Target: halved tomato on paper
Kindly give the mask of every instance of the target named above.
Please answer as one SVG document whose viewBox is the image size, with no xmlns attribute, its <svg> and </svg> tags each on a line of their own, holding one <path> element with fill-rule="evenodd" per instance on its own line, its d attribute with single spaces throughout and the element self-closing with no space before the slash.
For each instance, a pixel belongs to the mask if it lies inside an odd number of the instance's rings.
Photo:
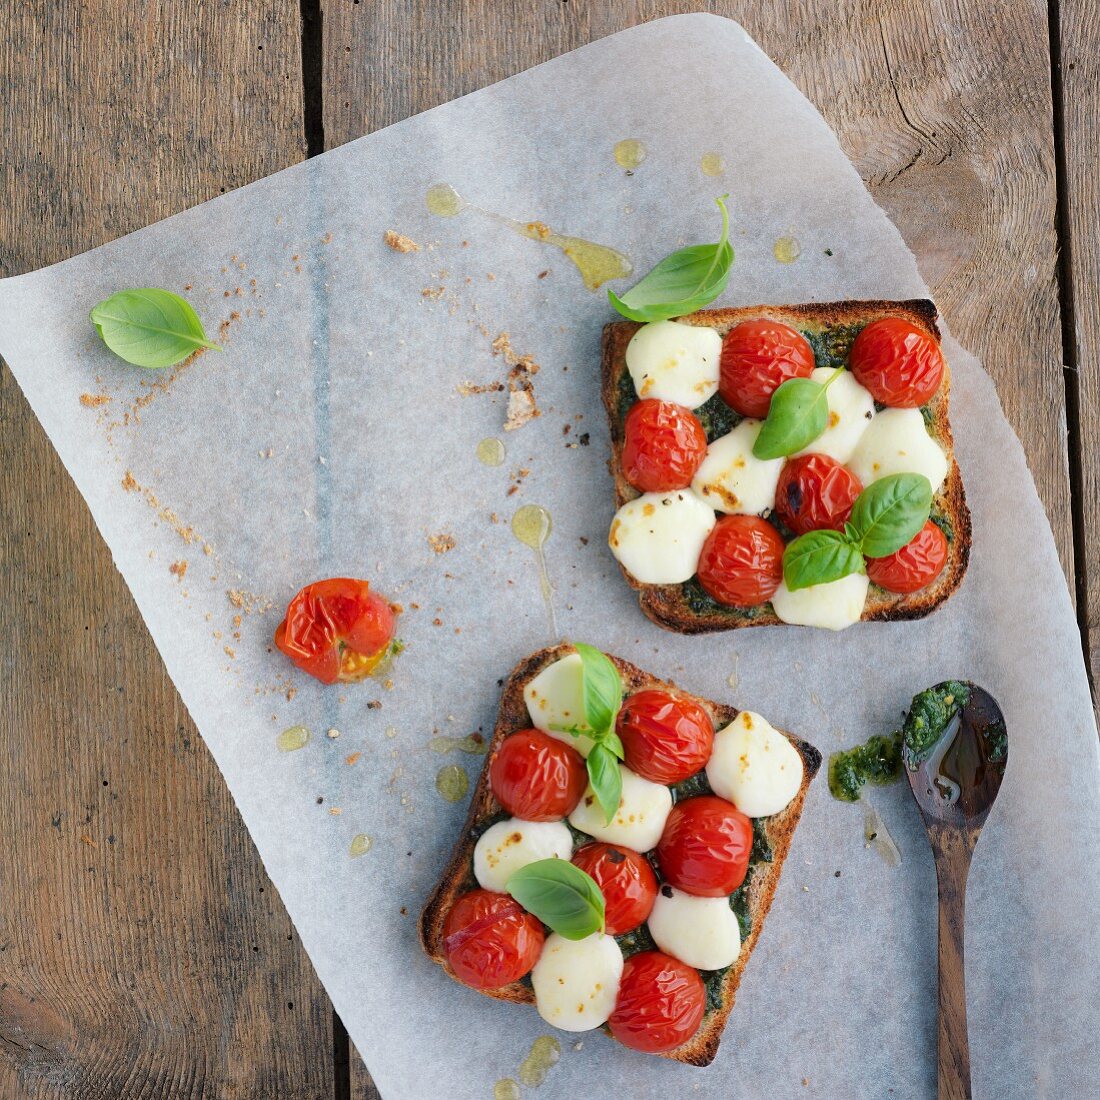
<svg viewBox="0 0 1100 1100">
<path fill-rule="evenodd" d="M 350 578 L 333 578 L 308 584 L 290 601 L 285 618 L 275 632 L 275 644 L 297 667 L 326 684 L 357 681 L 370 674 L 389 652 L 395 629 L 396 615 L 388 600 L 370 590 L 369 582 Z"/>
</svg>

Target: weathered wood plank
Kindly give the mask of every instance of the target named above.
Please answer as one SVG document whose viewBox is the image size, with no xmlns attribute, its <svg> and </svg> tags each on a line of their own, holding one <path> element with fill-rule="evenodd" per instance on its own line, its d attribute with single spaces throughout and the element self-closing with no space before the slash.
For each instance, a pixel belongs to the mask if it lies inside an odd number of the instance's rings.
<svg viewBox="0 0 1100 1100">
<path fill-rule="evenodd" d="M 1078 554 L 1084 576 L 1078 578 L 1079 592 L 1083 592 L 1086 610 L 1084 624 L 1093 684 L 1100 683 L 1100 293 L 1100 243 L 1096 230 L 1096 213 L 1100 205 L 1100 120 L 1097 116 L 1097 91 L 1100 86 L 1100 8 L 1089 0 L 1060 0 L 1061 71 L 1066 181 L 1065 210 L 1069 233 L 1062 246 L 1067 249 L 1069 295 L 1073 325 L 1073 347 L 1067 347 L 1067 361 L 1075 371 L 1079 437 L 1079 536 L 1081 543 Z"/>
<path fill-rule="evenodd" d="M 757 0 L 694 3 L 689 0 L 635 0 L 614 5 L 543 0 L 524 5 L 498 5 L 479 0 L 453 0 L 428 6 L 409 0 L 378 0 L 370 4 L 325 0 L 325 142 L 331 147 L 638 22 L 701 7 L 738 19 L 821 109 L 867 183 L 912 248 L 954 332 L 984 363 L 997 382 L 1007 415 L 1021 437 L 1054 530 L 1064 568 L 1072 583 L 1072 545 L 1061 347 L 1056 278 L 1055 183 L 1046 6 L 1036 0 L 1017 5 L 953 0 L 917 2 L 805 0 L 779 5 Z M 1092 97 L 1081 96 L 1081 111 L 1087 111 Z"/>
<path fill-rule="evenodd" d="M 6 369 L 0 368 L 0 633 L 4 640 L 0 732 L 0 836 L 5 837 L 0 925 L 0 1096 L 16 1098 L 318 1098 L 332 1095 L 331 1010 L 217 771 L 176 695 L 136 608 L 85 507 Z M 297 1 L 132 5 L 118 0 L 62 6 L 42 1 L 6 7 L 0 39 L 0 83 L 4 88 L 5 149 L 0 217 L 0 274 L 10 275 L 64 258 L 289 164 L 303 156 Z"/>
</svg>

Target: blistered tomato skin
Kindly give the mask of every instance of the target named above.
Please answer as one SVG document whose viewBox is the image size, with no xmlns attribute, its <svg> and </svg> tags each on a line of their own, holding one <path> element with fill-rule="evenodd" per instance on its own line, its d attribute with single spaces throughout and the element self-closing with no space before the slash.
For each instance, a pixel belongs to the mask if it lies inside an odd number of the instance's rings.
<svg viewBox="0 0 1100 1100">
<path fill-rule="evenodd" d="M 635 692 L 626 699 L 617 717 L 616 730 L 623 744 L 627 767 L 644 778 L 659 783 L 670 785 L 686 779 L 704 767 L 710 755 L 714 736 L 713 724 L 707 712 L 695 701 L 656 689 Z"/>
<path fill-rule="evenodd" d="M 623 475 L 630 484 L 643 492 L 665 492 L 688 487 L 706 455 L 707 441 L 703 427 L 695 415 L 687 408 L 669 402 L 647 399 L 636 402 L 630 409 L 625 419 L 622 458 Z"/>
<path fill-rule="evenodd" d="M 815 366 L 814 353 L 809 343 L 797 330 L 778 322 L 768 320 L 745 321 L 733 327 L 725 337 L 720 364 L 719 392 L 722 398 L 731 408 L 745 416 L 762 419 L 768 415 L 772 394 L 781 384 L 789 379 L 809 377 Z"/>
<path fill-rule="evenodd" d="M 605 931 L 608 935 L 617 936 L 634 930 L 648 918 L 655 902 L 658 886 L 656 877 L 647 859 L 632 849 L 600 842 L 592 842 L 574 852 L 572 862 L 592 877 L 605 896 Z"/>
<path fill-rule="evenodd" d="M 753 837 L 750 819 L 729 802 L 712 795 L 702 795 L 676 803 L 668 817 L 657 851 L 658 861 L 663 877 L 673 886 L 696 896 L 713 897 L 729 895 L 741 885 L 747 872 Z"/>
<path fill-rule="evenodd" d="M 946 537 L 936 524 L 929 520 L 917 535 L 905 546 L 887 557 L 867 560 L 867 573 L 872 582 L 893 593 L 908 594 L 925 587 L 938 577 L 944 568 L 948 554 L 948 545 Z"/>
<path fill-rule="evenodd" d="M 707 538 L 701 551 L 697 571 L 698 579 L 704 590 L 718 602 L 728 606 L 741 607 L 756 606 L 770 599 L 782 580 L 782 561 L 785 545 L 778 531 L 764 519 L 755 516 L 727 515 L 719 519 Z"/>
<path fill-rule="evenodd" d="M 369 582 L 350 578 L 332 578 L 307 585 L 290 602 L 284 619 L 275 632 L 275 645 L 299 668 L 324 683 L 353 682 L 367 676 L 384 656 L 395 631 L 395 614 L 388 601 L 370 589 Z"/>
<path fill-rule="evenodd" d="M 496 989 L 518 980 L 533 968 L 542 950 L 545 936 L 541 922 L 521 908 L 510 896 L 476 888 L 457 900 L 445 919 L 443 931 L 443 949 L 451 968 L 460 981 L 476 989 Z"/>
<path fill-rule="evenodd" d="M 868 324 L 857 336 L 849 353 L 849 367 L 856 380 L 870 392 L 877 402 L 896 408 L 916 408 L 928 402 L 939 388 L 944 372 L 944 361 L 939 346 L 930 335 L 901 318 L 889 317 Z"/>
<path fill-rule="evenodd" d="M 538 729 L 527 729 L 515 733 L 506 738 L 495 752 L 490 764 L 490 786 L 498 802 L 510 815 L 532 822 L 557 821 L 571 813 L 578 803 L 587 785 L 587 775 L 583 757 L 570 746 Z"/>
<path fill-rule="evenodd" d="M 777 514 L 796 536 L 818 529 L 842 530 L 863 487 L 856 475 L 828 455 L 809 454 L 790 459 L 785 463 L 778 482 L 775 505 Z"/>
<path fill-rule="evenodd" d="M 608 1021 L 609 1028 L 615 1039 L 632 1049 L 648 1053 L 664 1053 L 682 1045 L 696 1034 L 704 1016 L 706 1001 L 705 988 L 699 971 L 660 951 L 647 951 L 636 954 L 625 960 L 616 1007 Z"/>
</svg>

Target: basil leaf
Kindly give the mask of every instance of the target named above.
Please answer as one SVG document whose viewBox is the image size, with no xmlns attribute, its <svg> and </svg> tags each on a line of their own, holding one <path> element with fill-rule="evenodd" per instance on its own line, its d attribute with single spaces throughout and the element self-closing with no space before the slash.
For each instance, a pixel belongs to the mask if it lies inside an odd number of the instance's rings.
<svg viewBox="0 0 1100 1100">
<path fill-rule="evenodd" d="M 177 364 L 201 348 L 221 351 L 221 347 L 207 339 L 201 320 L 190 303 L 174 293 L 156 287 L 121 291 L 99 303 L 91 310 L 90 317 L 103 341 L 111 351 L 127 362 L 142 367 L 157 369 Z"/>
<path fill-rule="evenodd" d="M 587 722 L 592 734 L 596 739 L 614 728 L 615 719 L 622 703 L 622 684 L 618 671 L 610 660 L 600 651 L 583 643 L 577 643 L 575 647 L 582 660 L 583 703 Z"/>
<path fill-rule="evenodd" d="M 875 558 L 884 557 L 895 552 L 912 540 L 928 520 L 933 496 L 929 480 L 921 474 L 902 473 L 883 477 L 865 488 L 854 504 L 849 523 L 855 538 L 865 556 Z"/>
<path fill-rule="evenodd" d="M 590 876 L 567 860 L 550 858 L 528 864 L 510 876 L 505 889 L 521 906 L 563 937 L 572 940 L 580 940 L 605 928 L 605 899 L 598 885 Z"/>
<path fill-rule="evenodd" d="M 713 301 L 725 291 L 734 257 L 734 251 L 728 240 L 729 216 L 725 202 L 727 195 L 715 200 L 722 213 L 722 231 L 719 241 L 713 244 L 693 245 L 674 252 L 659 263 L 633 287 L 620 297 L 608 290 L 610 304 L 621 314 L 629 319 L 641 322 L 660 321 L 689 314 Z"/>
<path fill-rule="evenodd" d="M 618 761 L 611 749 L 602 743 L 597 743 L 590 752 L 586 762 L 590 784 L 605 815 L 605 823 L 610 824 L 619 807 L 622 794 L 622 778 Z"/>
<path fill-rule="evenodd" d="M 865 571 L 864 559 L 857 545 L 853 544 L 845 535 L 833 530 L 821 529 L 811 531 L 793 540 L 787 547 L 783 557 L 784 579 L 789 590 L 793 591 L 838 580 L 848 575 Z"/>
<path fill-rule="evenodd" d="M 606 746 L 608 749 L 617 759 L 622 760 L 625 758 L 625 749 L 618 734 L 614 730 L 610 730 L 600 739 L 600 743 Z"/>
</svg>

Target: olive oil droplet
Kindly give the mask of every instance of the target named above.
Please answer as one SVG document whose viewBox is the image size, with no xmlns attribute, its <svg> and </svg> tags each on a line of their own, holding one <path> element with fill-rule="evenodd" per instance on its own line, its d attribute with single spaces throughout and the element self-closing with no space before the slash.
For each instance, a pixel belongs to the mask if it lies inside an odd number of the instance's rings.
<svg viewBox="0 0 1100 1100">
<path fill-rule="evenodd" d="M 358 834 L 352 838 L 349 849 L 349 853 L 352 858 L 357 858 L 369 852 L 373 845 L 373 838 L 366 834 Z"/>
<path fill-rule="evenodd" d="M 484 465 L 494 467 L 499 466 L 505 461 L 506 451 L 503 441 L 493 436 L 480 440 L 476 450 L 477 459 Z"/>
<path fill-rule="evenodd" d="M 734 690 L 738 687 L 739 681 L 738 664 L 739 666 L 739 654 L 733 653 L 733 667 L 727 679 L 727 683 L 730 689 Z"/>
<path fill-rule="evenodd" d="M 885 823 L 878 812 L 868 800 L 865 789 L 861 791 L 860 798 L 864 814 L 865 847 L 872 847 L 883 860 L 891 867 L 899 867 L 903 861 L 900 850 L 890 834 Z"/>
<path fill-rule="evenodd" d="M 700 167 L 703 174 L 709 177 L 716 177 L 722 175 L 725 170 L 725 162 L 721 155 L 716 152 L 706 152 L 701 158 L 700 163 Z"/>
<path fill-rule="evenodd" d="M 518 540 L 534 550 L 539 574 L 540 589 L 548 613 L 552 639 L 558 641 L 558 635 L 555 612 L 553 604 L 553 590 L 550 583 L 545 558 L 544 547 L 553 527 L 550 513 L 540 505 L 531 504 L 522 506 L 514 515 L 511 524 L 513 533 Z"/>
<path fill-rule="evenodd" d="M 773 255 L 778 262 L 786 264 L 796 261 L 801 253 L 801 246 L 798 240 L 792 236 L 784 236 L 777 239 L 773 246 Z"/>
<path fill-rule="evenodd" d="M 521 1095 L 518 1083 L 513 1078 L 505 1078 L 497 1081 L 494 1086 L 493 1093 L 493 1100 L 520 1100 Z"/>
<path fill-rule="evenodd" d="M 392 739 L 396 738 L 398 732 L 395 726 L 389 725 L 391 726 L 387 726 L 384 732 L 387 739 Z"/>
<path fill-rule="evenodd" d="M 512 518 L 511 527 L 516 538 L 525 545 L 537 551 L 544 546 L 552 530 L 551 514 L 541 505 L 529 504 L 518 509 Z"/>
<path fill-rule="evenodd" d="M 288 728 L 279 734 L 276 743 L 278 749 L 283 752 L 289 752 L 298 750 L 304 747 L 311 740 L 311 731 L 305 726 L 297 725 Z"/>
<path fill-rule="evenodd" d="M 429 188 L 426 194 L 426 205 L 432 214 L 443 217 L 453 217 L 462 211 L 468 205 L 453 187 L 445 183 L 438 183 Z"/>
<path fill-rule="evenodd" d="M 449 764 L 440 769 L 436 778 L 436 787 L 440 795 L 448 802 L 457 803 L 466 795 L 469 785 L 468 776 L 462 768 L 454 764 Z"/>
<path fill-rule="evenodd" d="M 537 1087 L 544 1082 L 549 1071 L 559 1061 L 561 1054 L 560 1042 L 554 1036 L 541 1036 L 535 1040 L 527 1057 L 521 1065 L 517 1075 L 521 1083 L 528 1087 Z"/>
<path fill-rule="evenodd" d="M 613 152 L 616 163 L 624 169 L 631 171 L 639 167 L 646 158 L 648 150 L 642 141 L 632 138 L 621 140 L 615 144 Z"/>
</svg>

